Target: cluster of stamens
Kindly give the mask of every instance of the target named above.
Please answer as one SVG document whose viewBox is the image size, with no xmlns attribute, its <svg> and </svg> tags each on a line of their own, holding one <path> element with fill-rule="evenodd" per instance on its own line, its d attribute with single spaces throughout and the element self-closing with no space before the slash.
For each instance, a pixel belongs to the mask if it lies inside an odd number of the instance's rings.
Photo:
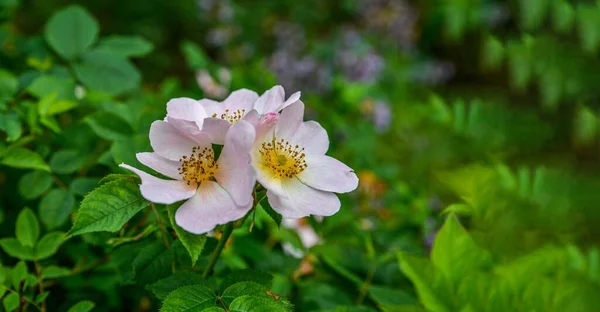
<svg viewBox="0 0 600 312">
<path fill-rule="evenodd" d="M 263 142 L 259 151 L 264 165 L 271 169 L 274 176 L 280 178 L 290 178 L 302 172 L 307 166 L 305 158 L 304 148 L 297 145 L 293 145 L 289 142 L 283 139 L 277 140 L 274 136 L 271 142 Z"/>
<path fill-rule="evenodd" d="M 242 119 L 245 115 L 245 109 L 237 110 L 232 112 L 231 113 L 229 109 L 226 109 L 225 112 L 220 115 L 219 116 L 216 112 L 211 116 L 214 118 L 219 118 L 223 120 L 225 120 L 231 124 L 233 124 Z"/>
<path fill-rule="evenodd" d="M 181 165 L 178 169 L 180 174 L 189 186 L 193 183 L 199 184 L 201 182 L 210 180 L 215 174 L 218 168 L 218 165 L 215 161 L 214 156 L 214 152 L 212 148 L 206 148 L 202 149 L 199 147 L 193 147 L 191 156 L 184 156 L 179 160 Z"/>
</svg>

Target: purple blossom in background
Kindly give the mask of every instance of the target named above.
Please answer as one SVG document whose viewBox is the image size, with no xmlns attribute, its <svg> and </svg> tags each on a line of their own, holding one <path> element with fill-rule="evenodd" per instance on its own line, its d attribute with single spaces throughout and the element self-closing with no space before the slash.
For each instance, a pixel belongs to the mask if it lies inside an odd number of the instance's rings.
<svg viewBox="0 0 600 312">
<path fill-rule="evenodd" d="M 373 123 L 375 127 L 378 132 L 384 132 L 388 130 L 391 124 L 392 116 L 392 111 L 390 105 L 386 102 L 380 101 L 376 101 L 374 105 L 373 112 Z"/>
<path fill-rule="evenodd" d="M 359 33 L 353 30 L 349 30 L 343 33 L 339 49 L 336 54 L 336 65 L 342 72 L 347 79 L 351 81 L 366 82 L 375 82 L 379 77 L 384 65 L 384 61 L 382 57 L 376 53 L 370 45 L 363 40 Z"/>
<path fill-rule="evenodd" d="M 276 47 L 276 51 L 268 58 L 267 63 L 268 67 L 275 73 L 280 84 L 292 92 L 299 90 L 310 90 L 315 93 L 322 93 L 327 92 L 330 88 L 332 75 L 329 67 L 316 61 L 311 55 L 303 55 L 302 52 L 306 46 L 306 40 L 304 30 L 298 25 L 287 23 L 280 23 L 275 27 Z"/>
</svg>

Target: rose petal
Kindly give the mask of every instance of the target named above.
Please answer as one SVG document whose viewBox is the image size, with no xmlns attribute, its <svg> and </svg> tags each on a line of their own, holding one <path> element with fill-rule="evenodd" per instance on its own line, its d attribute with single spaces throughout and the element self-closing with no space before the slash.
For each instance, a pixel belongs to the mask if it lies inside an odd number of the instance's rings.
<svg viewBox="0 0 600 312">
<path fill-rule="evenodd" d="M 302 123 L 304 112 L 304 104 L 302 101 L 298 101 L 291 105 L 282 111 L 278 122 L 276 126 L 276 135 L 278 139 L 282 138 L 286 140 L 290 140 L 298 129 Z"/>
<path fill-rule="evenodd" d="M 270 112 L 277 112 L 282 105 L 284 101 L 285 97 L 285 93 L 283 87 L 279 85 L 277 85 L 268 90 L 259 97 L 254 104 L 254 110 L 255 108 L 260 115 Z"/>
<path fill-rule="evenodd" d="M 185 120 L 198 122 L 201 124 L 203 119 L 207 116 L 205 110 L 199 102 L 193 99 L 189 98 L 176 98 L 170 100 L 167 104 L 167 116 L 170 117 Z"/>
<path fill-rule="evenodd" d="M 240 219 L 251 209 L 252 203 L 246 206 L 237 206 L 227 191 L 214 181 L 207 181 L 202 182 L 195 195 L 179 207 L 175 215 L 175 222 L 186 231 L 196 234 L 202 234 L 210 231 L 220 224 L 225 224 Z"/>
<path fill-rule="evenodd" d="M 175 161 L 169 160 L 160 156 L 155 153 L 146 152 L 142 153 L 137 153 L 136 158 L 144 165 L 164 175 L 174 179 L 182 179 L 178 169 L 180 166 L 180 161 Z"/>
<path fill-rule="evenodd" d="M 269 199 L 269 203 L 271 203 L 272 208 L 287 218 L 296 218 L 310 215 L 325 216 L 330 216 L 339 211 L 341 204 L 338 198 L 334 193 L 321 191 L 313 188 L 304 184 L 297 178 L 282 179 L 282 188 L 286 193 L 288 198 L 284 198 L 280 196 L 273 197 L 273 200 Z"/>
<path fill-rule="evenodd" d="M 278 196 L 287 197 L 287 195 L 284 191 L 281 184 L 281 179 L 275 178 L 271 172 L 271 169 L 267 167 L 263 164 L 259 162 L 252 162 L 255 169 L 257 181 L 261 185 L 266 189 L 278 195 Z"/>
<path fill-rule="evenodd" d="M 280 110 L 281 110 L 292 104 L 293 104 L 299 100 L 301 96 L 301 92 L 299 91 L 290 96 L 283 104 L 279 109 Z"/>
<path fill-rule="evenodd" d="M 325 129 L 318 123 L 314 121 L 302 122 L 294 134 L 294 136 L 289 140 L 293 143 L 305 148 L 305 154 L 314 154 L 323 155 L 327 152 L 329 145 L 329 140 L 328 135 Z"/>
<path fill-rule="evenodd" d="M 294 219 L 305 217 L 310 215 L 310 213 L 306 211 L 303 211 L 296 209 L 294 204 L 289 198 L 277 195 L 277 194 L 268 190 L 267 193 L 267 198 L 270 205 L 274 210 L 280 214 L 285 218 L 289 218 Z"/>
<path fill-rule="evenodd" d="M 238 205 L 244 205 L 251 204 L 253 199 L 252 193 L 256 180 L 256 175 L 251 165 L 250 148 L 254 140 L 255 133 L 254 128 L 251 124 L 245 121 L 241 120 L 231 127 L 227 133 L 224 146 L 221 154 L 218 160 L 218 170 L 215 176 L 217 181 L 231 196 Z"/>
<path fill-rule="evenodd" d="M 328 192 L 345 193 L 355 190 L 358 185 L 358 178 L 352 169 L 343 163 L 332 157 L 324 155 L 312 155 L 308 154 L 305 159 L 307 166 L 297 177 L 305 184 L 316 189 Z"/>
<path fill-rule="evenodd" d="M 209 117 L 211 118 L 205 118 L 201 132 L 207 134 L 210 138 L 211 142 L 215 144 L 224 144 L 226 135 L 228 131 L 231 126 L 231 124 L 225 120 L 216 118 Z"/>
<path fill-rule="evenodd" d="M 225 106 L 225 108 L 231 110 L 229 111 L 245 110 L 246 114 L 252 110 L 254 104 L 259 97 L 257 93 L 253 91 L 246 89 L 240 89 L 232 92 L 221 104 Z"/>
<path fill-rule="evenodd" d="M 190 198 L 196 193 L 196 184 L 188 185 L 186 182 L 177 180 L 165 180 L 157 178 L 131 166 L 124 164 L 120 164 L 120 167 L 130 170 L 140 177 L 141 181 L 140 187 L 140 191 L 143 197 L 149 201 L 162 204 L 170 204 Z"/>
<path fill-rule="evenodd" d="M 219 116 L 223 113 L 225 109 L 224 105 L 216 101 L 208 99 L 202 99 L 197 102 L 202 106 L 206 113 L 206 117 L 212 117 L 216 113 L 218 117 Z"/>
</svg>

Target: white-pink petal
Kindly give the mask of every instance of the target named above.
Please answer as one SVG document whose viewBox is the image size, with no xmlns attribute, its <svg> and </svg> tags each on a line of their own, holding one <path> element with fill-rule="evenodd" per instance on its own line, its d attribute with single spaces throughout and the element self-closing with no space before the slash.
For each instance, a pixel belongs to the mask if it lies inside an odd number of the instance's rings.
<svg viewBox="0 0 600 312">
<path fill-rule="evenodd" d="M 301 92 L 299 91 L 290 96 L 283 104 L 278 110 L 281 110 L 292 104 L 293 104 L 299 100 L 301 96 Z"/>
<path fill-rule="evenodd" d="M 304 104 L 302 101 L 298 101 L 283 110 L 276 125 L 276 135 L 278 139 L 281 138 L 287 140 L 291 139 L 298 129 L 302 123 L 303 119 L 304 111 Z"/>
<path fill-rule="evenodd" d="M 276 212 L 280 214 L 285 218 L 295 219 L 305 217 L 310 215 L 310 212 L 297 209 L 292 201 L 288 197 L 280 196 L 273 192 L 269 189 L 267 189 L 267 197 L 269 204 Z"/>
<path fill-rule="evenodd" d="M 170 117 L 184 120 L 200 122 L 207 116 L 205 110 L 199 102 L 193 99 L 189 98 L 176 98 L 170 100 L 167 104 L 167 116 Z"/>
<path fill-rule="evenodd" d="M 190 198 L 196 193 L 196 184 L 188 185 L 186 182 L 178 180 L 165 180 L 157 178 L 140 170 L 125 164 L 121 164 L 120 167 L 130 170 L 140 177 L 141 181 L 140 187 L 140 191 L 143 197 L 149 201 L 162 204 L 170 204 Z"/>
<path fill-rule="evenodd" d="M 329 139 L 328 135 L 326 131 L 318 122 L 314 121 L 309 121 L 301 123 L 294 135 L 290 140 L 293 144 L 297 144 L 305 148 L 305 154 L 314 154 L 323 155 L 327 152 L 329 145 Z"/>
<path fill-rule="evenodd" d="M 218 102 L 213 100 L 207 99 L 200 99 L 202 100 L 198 100 L 198 102 L 203 109 L 204 109 L 206 113 L 206 117 L 210 117 L 214 114 L 220 115 L 224 112 L 225 108 Z"/>
<path fill-rule="evenodd" d="M 200 143 L 182 134 L 179 130 L 169 123 L 159 120 L 152 123 L 149 134 L 151 146 L 157 154 L 168 159 L 178 161 L 183 156 L 188 156 L 192 153 L 192 148 L 196 146 L 205 146 L 207 142 Z"/>
<path fill-rule="evenodd" d="M 271 173 L 272 169 L 267 167 L 259 161 L 253 160 L 253 165 L 255 169 L 256 173 L 256 177 L 259 184 L 263 186 L 265 189 L 269 190 L 278 196 L 287 197 L 287 195 L 284 191 L 281 184 L 281 179 L 274 178 Z M 254 158 L 257 158 L 257 155 L 253 155 Z"/>
<path fill-rule="evenodd" d="M 272 208 L 287 218 L 297 218 L 310 215 L 323 216 L 330 216 L 339 211 L 341 204 L 338 198 L 334 193 L 318 190 L 304 184 L 297 178 L 282 179 L 282 187 L 288 197 L 275 196 L 273 200 L 269 199 Z"/>
<path fill-rule="evenodd" d="M 231 196 L 238 205 L 243 205 L 252 204 L 253 197 L 252 193 L 256 180 L 256 174 L 251 164 L 250 149 L 254 140 L 255 132 L 254 127 L 248 122 L 241 120 L 232 126 L 227 133 L 224 146 L 218 161 L 218 170 L 215 176 L 217 181 Z"/>
<path fill-rule="evenodd" d="M 212 143 L 217 144 L 224 144 L 226 134 L 231 126 L 231 124 L 227 121 L 222 119 L 209 117 L 209 118 L 204 119 L 203 126 L 201 132 L 208 135 Z"/>
<path fill-rule="evenodd" d="M 225 224 L 240 219 L 251 209 L 252 203 L 245 206 L 237 206 L 228 192 L 217 183 L 213 181 L 204 181 L 200 186 L 194 196 L 180 206 L 175 215 L 175 222 L 186 231 L 196 234 L 201 234 L 206 233 L 214 229 L 218 224 Z"/>
<path fill-rule="evenodd" d="M 325 155 L 307 154 L 305 160 L 307 164 L 307 168 L 302 171 L 297 177 L 305 184 L 316 189 L 328 192 L 345 193 L 350 192 L 356 189 L 358 185 L 358 178 L 352 169 L 343 163 L 334 158 Z"/>
<path fill-rule="evenodd" d="M 175 179 L 182 179 L 178 169 L 180 166 L 180 162 L 166 159 L 167 158 L 162 157 L 155 153 L 147 152 L 142 153 L 137 153 L 136 158 L 144 165 L 168 177 Z"/>
<path fill-rule="evenodd" d="M 256 109 L 260 115 L 265 114 L 269 112 L 277 112 L 280 108 L 284 102 L 285 98 L 285 93 L 283 87 L 279 85 L 277 85 L 268 90 L 259 97 L 256 101 L 254 105 L 254 109 Z"/>
<path fill-rule="evenodd" d="M 231 111 L 243 110 L 247 113 L 251 111 L 255 102 L 259 97 L 257 93 L 253 91 L 246 89 L 238 89 L 240 90 L 233 91 L 222 103 L 223 106 Z"/>
</svg>

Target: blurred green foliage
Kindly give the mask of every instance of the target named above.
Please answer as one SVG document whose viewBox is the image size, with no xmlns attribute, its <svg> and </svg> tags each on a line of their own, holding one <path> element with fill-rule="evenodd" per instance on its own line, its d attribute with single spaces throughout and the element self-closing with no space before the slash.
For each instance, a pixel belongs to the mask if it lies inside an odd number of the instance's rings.
<svg viewBox="0 0 600 312">
<path fill-rule="evenodd" d="M 198 304 L 193 311 L 250 311 L 254 305 L 270 311 L 594 311 L 600 304 L 600 231 L 599 188 L 600 4 L 593 1 L 536 0 L 522 1 L 463 0 L 225 1 L 116 1 L 0 0 L 0 297 L 5 311 L 159 311 L 177 311 Z M 280 82 L 289 92 L 301 90 L 308 118 L 318 120 L 331 134 L 330 153 L 355 169 L 360 179 L 359 191 L 342 197 L 342 211 L 326 220 L 305 219 L 302 226 L 314 229 L 322 244 L 307 249 L 297 229 L 282 226 L 265 202 L 234 233 L 209 280 L 200 276 L 218 239 L 185 233 L 172 222 L 173 207 L 151 206 L 140 198 L 135 179 L 118 170 L 119 162 L 139 166 L 134 153 L 149 150 L 148 131 L 151 121 L 164 118 L 166 102 L 173 97 L 221 98 L 236 88 L 250 88 L 260 93 Z M 300 259 L 290 255 L 286 245 L 301 251 Z"/>
</svg>

